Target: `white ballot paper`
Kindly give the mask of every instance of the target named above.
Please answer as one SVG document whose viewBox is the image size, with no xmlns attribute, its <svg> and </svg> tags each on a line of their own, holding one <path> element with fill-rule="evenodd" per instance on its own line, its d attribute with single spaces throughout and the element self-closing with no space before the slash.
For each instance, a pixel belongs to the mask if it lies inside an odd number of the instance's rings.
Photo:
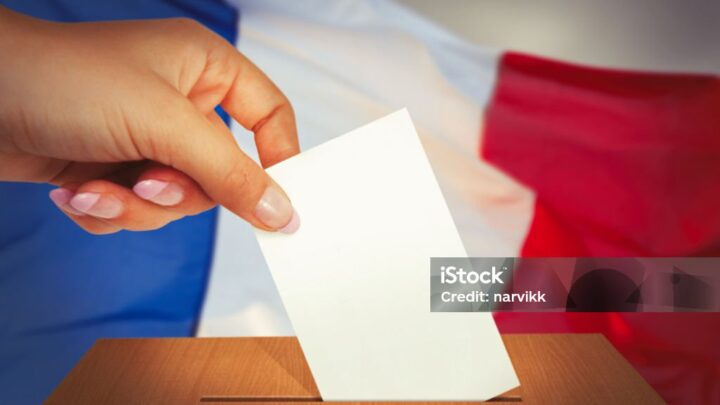
<svg viewBox="0 0 720 405">
<path fill-rule="evenodd" d="M 323 399 L 327 401 L 360 400 L 483 400 L 491 398 L 517 386 L 518 380 L 491 315 L 487 313 L 430 313 L 430 257 L 466 257 L 466 252 L 407 111 L 401 110 L 271 167 L 267 171 L 288 193 L 301 219 L 300 229 L 293 235 L 257 231 L 257 237 Z"/>
</svg>

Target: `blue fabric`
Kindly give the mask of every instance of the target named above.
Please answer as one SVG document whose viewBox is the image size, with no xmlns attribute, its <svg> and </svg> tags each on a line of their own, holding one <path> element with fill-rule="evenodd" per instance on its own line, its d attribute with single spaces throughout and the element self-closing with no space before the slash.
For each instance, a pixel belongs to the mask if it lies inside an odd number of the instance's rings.
<svg viewBox="0 0 720 405">
<path fill-rule="evenodd" d="M 216 217 L 216 210 L 176 222 L 160 230 L 151 232 L 124 232 L 107 236 L 95 236 L 85 233 L 58 211 L 47 196 L 51 186 L 0 182 L 0 402 L 10 404 L 41 403 L 96 340 L 103 337 L 193 336 L 202 304 L 211 261 Z M 173 17 L 193 17 L 234 43 L 236 34 L 237 12 L 219 0 L 196 1 L 180 0 L 82 1 L 78 0 L 0 0 L 0 4 L 16 11 L 46 19 L 66 22 L 79 21 Z"/>
</svg>

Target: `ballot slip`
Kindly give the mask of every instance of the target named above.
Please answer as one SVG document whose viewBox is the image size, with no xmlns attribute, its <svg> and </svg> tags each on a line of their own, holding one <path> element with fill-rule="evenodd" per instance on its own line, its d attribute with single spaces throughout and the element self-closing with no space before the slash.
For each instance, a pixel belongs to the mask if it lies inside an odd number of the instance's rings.
<svg viewBox="0 0 720 405">
<path fill-rule="evenodd" d="M 256 230 L 257 238 L 322 397 L 325 401 L 472 401 L 489 399 L 518 386 L 518 379 L 490 313 L 433 313 L 430 309 L 430 257 L 466 257 L 466 252 L 408 112 L 400 110 L 275 165 L 266 170 L 287 193 L 299 215 L 301 223 L 299 230 L 291 235 Z"/>
</svg>

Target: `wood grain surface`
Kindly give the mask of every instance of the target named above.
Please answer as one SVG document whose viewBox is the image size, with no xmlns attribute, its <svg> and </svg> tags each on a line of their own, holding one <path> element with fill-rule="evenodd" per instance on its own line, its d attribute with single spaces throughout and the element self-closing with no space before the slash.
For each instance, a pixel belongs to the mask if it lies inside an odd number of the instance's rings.
<svg viewBox="0 0 720 405">
<path fill-rule="evenodd" d="M 317 403 L 322 401 L 296 338 L 292 337 L 262 338 L 169 338 L 147 339 L 100 339 L 85 355 L 48 399 L 47 404 L 236 404 L 251 405 Z M 504 340 L 522 386 L 490 401 L 496 403 L 520 404 L 663 404 L 662 400 L 642 378 L 600 334 L 548 334 L 544 335 L 504 335 Z M 361 402 L 343 402 L 337 404 L 352 405 Z M 372 402 L 377 405 L 390 403 Z"/>
</svg>

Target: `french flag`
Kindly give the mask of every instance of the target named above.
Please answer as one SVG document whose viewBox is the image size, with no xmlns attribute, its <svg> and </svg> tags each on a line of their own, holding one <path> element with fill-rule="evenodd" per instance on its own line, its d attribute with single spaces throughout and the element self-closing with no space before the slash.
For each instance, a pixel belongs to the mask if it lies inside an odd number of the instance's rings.
<svg viewBox="0 0 720 405">
<path fill-rule="evenodd" d="M 250 58 L 283 90 L 295 108 L 302 149 L 307 149 L 403 107 L 408 108 L 470 256 L 581 257 L 719 256 L 720 244 L 720 79 L 713 75 L 618 70 L 600 66 L 582 66 L 536 56 L 480 47 L 465 41 L 392 1 L 255 0 L 251 1 L 133 0 L 106 3 L 77 0 L 0 1 L 11 9 L 58 22 L 191 16 L 219 33 Z M 90 346 L 100 337 L 293 335 L 293 331 L 249 225 L 221 208 L 149 232 L 93 236 L 77 228 L 47 200 L 48 186 L 0 183 L 0 391 L 10 403 L 37 403 L 44 399 Z M 720 315 L 712 313 L 502 313 L 494 316 L 502 333 L 603 333 L 668 403 L 720 403 Z M 230 124 L 240 145 L 253 153 L 252 137 L 234 123 Z"/>
</svg>

